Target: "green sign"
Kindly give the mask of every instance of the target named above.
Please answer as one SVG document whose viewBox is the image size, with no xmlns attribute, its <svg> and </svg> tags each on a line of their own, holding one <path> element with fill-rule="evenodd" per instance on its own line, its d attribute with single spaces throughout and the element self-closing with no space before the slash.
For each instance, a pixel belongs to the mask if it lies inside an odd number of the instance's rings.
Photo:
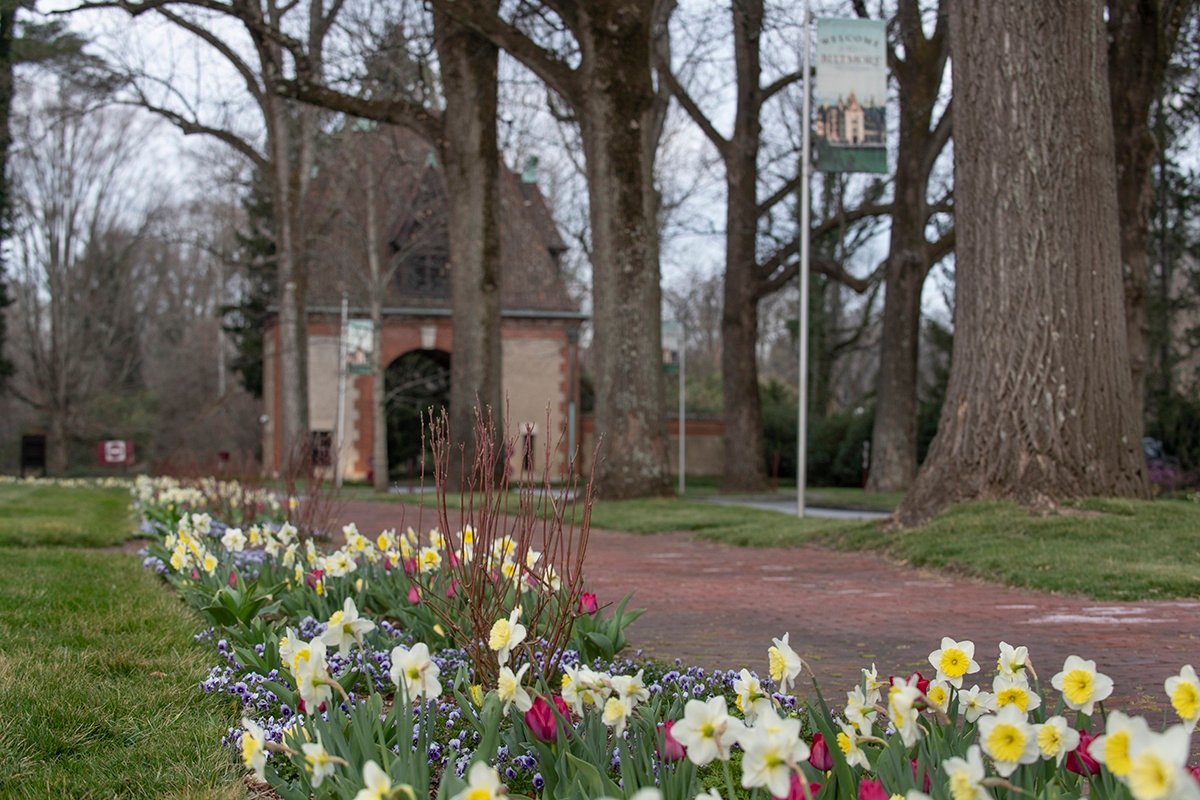
<svg viewBox="0 0 1200 800">
<path fill-rule="evenodd" d="M 813 99 L 813 136 L 816 169 L 828 172 L 887 173 L 886 126 L 887 72 L 885 21 L 877 20 L 823 18 L 817 20 L 816 77 Z"/>
</svg>

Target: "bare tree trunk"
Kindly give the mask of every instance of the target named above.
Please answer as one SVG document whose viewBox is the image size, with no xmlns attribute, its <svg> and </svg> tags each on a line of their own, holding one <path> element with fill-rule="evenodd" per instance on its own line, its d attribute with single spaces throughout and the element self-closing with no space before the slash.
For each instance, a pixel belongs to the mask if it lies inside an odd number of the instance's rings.
<svg viewBox="0 0 1200 800">
<path fill-rule="evenodd" d="M 1145 496 L 1146 486 L 1133 404 L 1124 326 L 1112 324 L 1123 318 L 1112 127 L 1107 88 L 1106 46 L 1100 6 L 1086 3 L 1048 4 L 1032 0 L 965 0 L 951 4 L 952 45 L 955 68 L 955 154 L 958 245 L 955 342 L 947 399 L 929 456 L 896 517 L 902 524 L 915 524 L 957 500 L 1002 497 L 1034 506 L 1080 496 Z"/>
<path fill-rule="evenodd" d="M 500 277 L 499 174 L 500 160 L 497 143 L 497 75 L 498 49 L 491 41 L 435 9 L 435 40 L 441 66 L 446 106 L 443 118 L 442 158 L 445 169 L 449 202 L 448 229 L 450 248 L 450 273 L 454 351 L 451 361 L 450 410 L 450 440 L 467 447 L 469 465 L 476 409 L 492 408 L 498 421 L 503 418 Z M 447 477 L 453 487 L 458 486 L 462 476 L 452 468 Z M 477 0 L 495 10 L 495 0 Z"/>
<path fill-rule="evenodd" d="M 927 241 L 929 179 L 937 157 L 949 136 L 949 109 L 943 112 L 943 119 L 933 126 L 933 111 L 943 79 L 948 48 L 946 21 L 941 18 L 931 38 L 925 37 L 919 8 L 915 2 L 900 2 L 897 13 L 898 36 L 904 46 L 904 59 L 889 55 L 899 88 L 899 136 L 889 252 L 885 264 L 886 291 L 881 336 L 880 363 L 867 490 L 894 491 L 907 489 L 917 473 L 917 415 L 918 370 L 922 290 L 928 271 L 946 252 Z"/>
<path fill-rule="evenodd" d="M 1161 92 L 1164 76 L 1184 20 L 1194 2 L 1166 2 L 1162 0 L 1108 0 L 1109 63 L 1108 68 L 1117 171 L 1117 190 L 1125 303 L 1125 316 L 1134 398 L 1133 414 L 1140 436 L 1144 421 L 1144 407 L 1149 356 L 1147 338 L 1146 289 L 1149 269 L 1148 232 L 1153 205 L 1152 172 L 1158 150 L 1157 142 L 1150 125 L 1150 108 Z"/>
<path fill-rule="evenodd" d="M 592 244 L 594 316 L 593 350 L 596 387 L 596 430 L 605 437 L 597 472 L 598 493 L 609 499 L 669 493 L 669 483 L 664 416 L 664 382 L 661 364 L 661 294 L 657 239 L 657 199 L 653 183 L 653 155 L 641 136 L 656 98 L 651 77 L 650 3 L 644 8 L 613 2 L 588 2 L 589 19 L 580 32 L 586 71 L 579 118 L 587 165 Z"/>
<path fill-rule="evenodd" d="M 388 439 L 386 407 L 386 379 L 383 349 L 383 329 L 382 308 L 386 289 L 380 257 L 381 249 L 378 221 L 378 205 L 375 181 L 376 176 L 369 163 L 365 163 L 363 174 L 365 180 L 362 189 L 365 195 L 365 243 L 369 272 L 370 290 L 369 295 L 370 315 L 372 326 L 372 353 L 371 357 L 373 438 L 372 458 L 373 468 L 373 489 L 378 492 L 387 492 L 389 485 Z"/>
</svg>

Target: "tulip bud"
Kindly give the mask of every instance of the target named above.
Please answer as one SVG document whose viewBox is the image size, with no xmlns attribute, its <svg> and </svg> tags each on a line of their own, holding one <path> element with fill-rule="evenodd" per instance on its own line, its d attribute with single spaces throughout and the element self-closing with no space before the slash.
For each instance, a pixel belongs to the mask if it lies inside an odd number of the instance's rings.
<svg viewBox="0 0 1200 800">
<path fill-rule="evenodd" d="M 1079 743 L 1075 751 L 1068 754 L 1065 761 L 1067 771 L 1080 775 L 1087 776 L 1098 774 L 1099 770 L 1099 763 L 1089 754 L 1089 749 L 1094 737 L 1088 732 L 1080 730 L 1079 735 Z"/>
<path fill-rule="evenodd" d="M 870 779 L 864 778 L 859 782 L 858 793 L 858 800 L 889 800 L 890 795 L 883 787 L 882 781 L 878 779 Z"/>
<path fill-rule="evenodd" d="M 662 743 L 661 750 L 656 743 L 656 750 L 664 761 L 669 762 L 679 761 L 686 756 L 686 748 L 674 738 L 671 732 L 674 721 L 669 720 L 657 725 Z"/>
<path fill-rule="evenodd" d="M 813 767 L 822 772 L 832 769 L 833 765 L 833 760 L 828 746 L 822 733 L 814 733 L 813 741 L 810 746 L 810 753 L 809 762 Z"/>
<path fill-rule="evenodd" d="M 579 600 L 578 609 L 578 613 L 594 614 L 598 612 L 599 608 L 597 597 L 595 593 L 589 592 L 583 592 Z"/>
</svg>

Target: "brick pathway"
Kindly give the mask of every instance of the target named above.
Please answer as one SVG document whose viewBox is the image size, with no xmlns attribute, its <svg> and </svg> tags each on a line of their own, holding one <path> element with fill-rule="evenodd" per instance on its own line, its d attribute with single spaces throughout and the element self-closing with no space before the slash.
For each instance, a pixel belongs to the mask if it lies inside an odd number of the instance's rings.
<svg viewBox="0 0 1200 800">
<path fill-rule="evenodd" d="M 602 602 L 617 602 L 629 591 L 635 592 L 631 605 L 648 610 L 629 630 L 631 644 L 658 658 L 677 658 L 706 667 L 739 668 L 746 665 L 765 675 L 771 638 L 790 632 L 791 645 L 810 663 L 827 697 L 837 698 L 858 680 L 858 670 L 874 661 L 881 674 L 907 674 L 916 668 L 931 676 L 927 657 L 944 636 L 975 641 L 983 675 L 991 675 L 999 641 L 1027 645 L 1046 688 L 1069 654 L 1095 659 L 1100 670 L 1113 678 L 1122 708 L 1149 714 L 1167 709 L 1162 684 L 1186 662 L 1200 667 L 1200 599 L 1166 602 L 1110 603 L 1012 588 L 906 566 L 867 555 L 806 546 L 791 548 L 739 548 L 700 540 L 689 534 L 641 535 L 592 530 L 585 570 L 589 589 L 598 593 Z M 405 524 L 417 527 L 415 509 L 387 503 L 347 503 L 341 515 L 367 533 Z"/>
</svg>

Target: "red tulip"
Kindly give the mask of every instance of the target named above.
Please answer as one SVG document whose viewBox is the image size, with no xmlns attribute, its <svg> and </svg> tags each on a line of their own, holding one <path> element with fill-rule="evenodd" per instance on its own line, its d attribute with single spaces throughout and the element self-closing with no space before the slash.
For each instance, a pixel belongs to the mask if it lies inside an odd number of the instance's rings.
<svg viewBox="0 0 1200 800">
<path fill-rule="evenodd" d="M 912 679 L 916 679 L 915 687 L 922 693 L 927 693 L 929 684 L 929 680 L 925 678 L 918 672 L 914 672 L 908 679 L 900 679 L 911 685 Z M 889 685 L 895 685 L 898 679 L 894 676 L 889 676 Z"/>
<path fill-rule="evenodd" d="M 569 710 L 564 700 L 558 696 L 553 696 L 553 706 L 544 697 L 539 695 L 533 702 L 531 707 L 524 715 L 525 723 L 534 737 L 543 742 L 555 742 L 558 737 L 558 717 L 568 718 Z"/>
<path fill-rule="evenodd" d="M 578 606 L 578 613 L 594 614 L 598 612 L 599 608 L 597 597 L 595 593 L 589 592 L 583 592 L 580 598 Z"/>
<path fill-rule="evenodd" d="M 809 793 L 805 794 L 804 785 L 798 773 L 793 772 L 790 777 L 789 791 L 786 797 L 780 800 L 809 800 L 816 797 L 821 788 L 822 784 L 815 782 L 809 781 L 807 785 Z"/>
<path fill-rule="evenodd" d="M 315 588 L 318 582 L 323 576 L 323 570 L 315 569 L 308 572 L 305 579 L 306 585 L 310 588 Z"/>
<path fill-rule="evenodd" d="M 405 574 L 409 576 L 416 574 L 418 567 L 417 559 L 414 557 L 403 561 L 403 566 Z"/>
<path fill-rule="evenodd" d="M 1085 776 L 1096 775 L 1099 771 L 1099 763 L 1089 754 L 1089 749 L 1094 737 L 1089 733 L 1081 730 L 1077 749 L 1067 755 L 1065 763 L 1066 769 L 1073 773 Z"/>
<path fill-rule="evenodd" d="M 228 578 L 227 585 L 232 588 L 237 586 L 237 576 L 236 571 L 231 571 Z"/>
<path fill-rule="evenodd" d="M 411 604 L 419 604 L 421 600 L 420 592 L 417 586 L 412 585 L 408 591 L 407 598 Z"/>
<path fill-rule="evenodd" d="M 922 783 L 922 791 L 927 794 L 929 793 L 931 785 L 931 778 L 929 772 L 926 770 L 924 774 L 920 779 Z M 911 768 L 914 781 L 918 781 L 918 760 L 914 758 L 911 761 Z"/>
<path fill-rule="evenodd" d="M 656 750 L 664 761 L 671 762 L 680 760 L 686 756 L 686 748 L 673 737 L 671 730 L 674 722 L 669 720 L 657 725 L 662 741 L 661 751 L 656 743 Z"/>
<path fill-rule="evenodd" d="M 864 778 L 859 782 L 858 793 L 858 800 L 888 800 L 891 795 L 883 788 L 882 780 Z"/>
<path fill-rule="evenodd" d="M 823 772 L 832 769 L 833 765 L 833 759 L 823 734 L 818 732 L 814 734 L 810 749 L 809 763 L 818 770 Z"/>
</svg>

